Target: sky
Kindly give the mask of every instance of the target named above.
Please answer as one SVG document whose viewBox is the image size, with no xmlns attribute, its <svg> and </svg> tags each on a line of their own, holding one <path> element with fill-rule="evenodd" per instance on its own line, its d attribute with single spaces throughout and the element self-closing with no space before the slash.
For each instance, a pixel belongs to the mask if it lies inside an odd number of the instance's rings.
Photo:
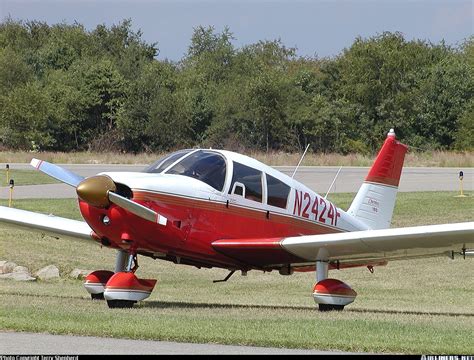
<svg viewBox="0 0 474 360">
<path fill-rule="evenodd" d="M 296 48 L 299 56 L 333 57 L 351 45 L 356 37 L 368 38 L 387 31 L 402 33 L 407 40 L 419 39 L 437 43 L 443 40 L 449 45 L 457 46 L 474 33 L 474 0 L 267 0 L 106 0 L 0 0 L 0 21 L 10 17 L 15 20 L 39 20 L 51 24 L 63 22 L 70 23 L 79 22 L 91 31 L 99 24 L 111 25 L 120 23 L 124 19 L 131 18 L 134 30 L 142 30 L 142 39 L 149 43 L 156 43 L 159 50 L 158 59 L 167 59 L 177 61 L 183 57 L 187 51 L 194 28 L 198 26 L 213 26 L 218 33 L 228 26 L 235 39 L 233 45 L 239 47 L 260 41 L 280 39 L 285 46 Z"/>
</svg>

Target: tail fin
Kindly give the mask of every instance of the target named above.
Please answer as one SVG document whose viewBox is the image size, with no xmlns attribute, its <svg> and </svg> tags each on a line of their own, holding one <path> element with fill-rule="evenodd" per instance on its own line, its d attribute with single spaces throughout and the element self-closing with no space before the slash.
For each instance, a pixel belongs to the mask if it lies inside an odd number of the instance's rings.
<svg viewBox="0 0 474 360">
<path fill-rule="evenodd" d="M 364 182 L 353 201 L 348 211 L 349 214 L 355 217 L 373 229 L 382 229 L 389 228 L 391 221 L 395 204 L 397 192 L 405 155 L 408 147 L 396 140 L 394 129 L 391 129 L 368 174 Z"/>
</svg>

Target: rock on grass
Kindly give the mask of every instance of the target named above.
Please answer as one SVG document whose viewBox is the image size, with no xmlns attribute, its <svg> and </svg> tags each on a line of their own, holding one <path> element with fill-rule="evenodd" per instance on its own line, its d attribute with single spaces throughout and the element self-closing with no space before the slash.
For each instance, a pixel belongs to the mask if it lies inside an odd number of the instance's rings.
<svg viewBox="0 0 474 360">
<path fill-rule="evenodd" d="M 13 262 L 9 261 L 0 261 L 0 274 L 7 274 L 12 272 L 15 267 L 17 267 L 17 264 Z"/>
<path fill-rule="evenodd" d="M 73 269 L 69 275 L 69 277 L 70 277 L 74 279 L 83 279 L 92 272 L 93 272 L 92 270 L 74 269 L 74 271 Z"/>
<path fill-rule="evenodd" d="M 46 280 L 59 279 L 60 275 L 59 274 L 59 269 L 54 265 L 49 265 L 39 270 L 34 274 L 38 279 L 42 280 Z"/>
</svg>

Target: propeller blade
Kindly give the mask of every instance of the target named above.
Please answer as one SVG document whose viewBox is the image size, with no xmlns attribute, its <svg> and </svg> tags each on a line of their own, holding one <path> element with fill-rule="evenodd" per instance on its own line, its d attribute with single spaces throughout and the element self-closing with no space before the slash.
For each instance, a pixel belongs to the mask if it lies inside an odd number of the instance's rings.
<svg viewBox="0 0 474 360">
<path fill-rule="evenodd" d="M 108 191 L 107 194 L 110 201 L 111 202 L 144 219 L 157 223 L 161 225 L 166 226 L 167 222 L 167 218 L 148 208 L 129 199 L 115 193 L 111 191 Z"/>
<path fill-rule="evenodd" d="M 38 170 L 58 180 L 71 186 L 75 187 L 85 178 L 72 172 L 59 166 L 37 159 L 33 158 L 30 163 L 30 164 Z"/>
</svg>

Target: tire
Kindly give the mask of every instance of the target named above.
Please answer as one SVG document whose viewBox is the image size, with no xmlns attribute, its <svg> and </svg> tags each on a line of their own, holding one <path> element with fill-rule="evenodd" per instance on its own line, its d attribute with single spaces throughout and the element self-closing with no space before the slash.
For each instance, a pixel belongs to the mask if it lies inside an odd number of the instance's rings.
<svg viewBox="0 0 474 360">
<path fill-rule="evenodd" d="M 104 293 L 100 293 L 96 294 L 91 294 L 92 301 L 93 300 L 104 300 Z"/>
<path fill-rule="evenodd" d="M 344 305 L 323 304 L 319 304 L 319 311 L 323 312 L 330 311 L 341 311 L 344 309 Z"/>
<path fill-rule="evenodd" d="M 108 307 L 111 308 L 132 308 L 136 301 L 124 300 L 107 300 Z"/>
</svg>

